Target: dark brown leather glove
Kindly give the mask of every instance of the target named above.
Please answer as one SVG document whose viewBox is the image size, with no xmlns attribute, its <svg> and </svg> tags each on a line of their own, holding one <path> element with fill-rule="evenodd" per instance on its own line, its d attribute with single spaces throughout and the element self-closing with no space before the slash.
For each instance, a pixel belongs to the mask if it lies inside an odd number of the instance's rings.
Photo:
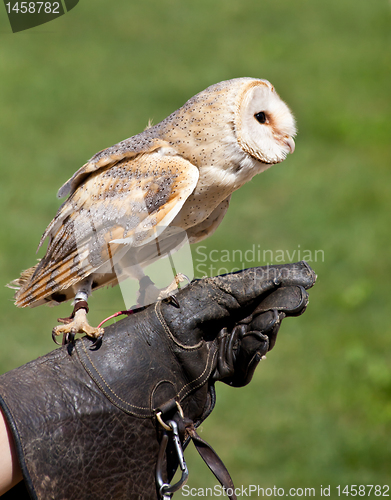
<svg viewBox="0 0 391 500">
<path fill-rule="evenodd" d="M 255 268 L 228 275 L 196 280 L 176 295 L 180 307 L 167 302 L 159 302 L 107 328 L 101 345 L 93 348 L 91 339 L 83 338 L 0 377 L 0 403 L 13 432 L 26 486 L 32 499 L 161 499 L 155 483 L 155 469 L 163 429 L 156 416 L 163 422 L 177 421 L 181 443 L 185 446 L 191 438 L 222 484 L 232 484 L 216 462 L 212 451 L 198 436 L 195 429 L 211 412 L 215 403 L 214 383 L 219 380 L 236 387 L 249 383 L 260 358 L 273 347 L 283 317 L 300 315 L 305 310 L 308 300 L 307 290 L 314 284 L 316 277 L 307 263 L 301 263 Z M 178 454 L 171 440 L 160 463 L 162 482 L 170 481 L 178 464 Z M 178 412 L 178 407 L 183 411 L 183 419 Z"/>
</svg>

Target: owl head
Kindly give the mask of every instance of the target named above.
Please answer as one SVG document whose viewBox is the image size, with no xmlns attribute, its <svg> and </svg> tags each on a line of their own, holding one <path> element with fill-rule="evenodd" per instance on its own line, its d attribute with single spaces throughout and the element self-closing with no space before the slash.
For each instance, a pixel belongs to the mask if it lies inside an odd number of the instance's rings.
<svg viewBox="0 0 391 500">
<path fill-rule="evenodd" d="M 224 165 L 223 169 L 228 170 L 234 165 L 247 165 L 252 175 L 284 160 L 288 153 L 292 153 L 295 147 L 294 138 L 296 131 L 295 120 L 289 108 L 281 99 L 270 82 L 266 80 L 245 77 L 220 82 L 209 87 L 193 97 L 179 109 L 154 128 L 150 129 L 150 133 L 158 137 L 166 137 L 176 146 L 180 144 L 181 153 L 200 166 L 207 164 L 212 159 L 214 164 L 219 161 Z"/>
<path fill-rule="evenodd" d="M 294 137 L 296 133 L 295 120 L 289 108 L 281 99 L 270 82 L 266 80 L 248 79 L 237 96 L 235 110 L 234 127 L 237 140 L 242 150 L 257 160 L 267 164 L 274 164 L 283 161 L 289 153 L 293 153 L 295 146 Z"/>
</svg>

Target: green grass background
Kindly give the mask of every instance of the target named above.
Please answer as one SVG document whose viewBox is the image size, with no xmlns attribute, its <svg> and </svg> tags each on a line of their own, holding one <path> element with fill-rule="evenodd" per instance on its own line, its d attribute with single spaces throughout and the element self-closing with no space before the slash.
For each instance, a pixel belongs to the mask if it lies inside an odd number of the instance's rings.
<svg viewBox="0 0 391 500">
<path fill-rule="evenodd" d="M 245 250 L 257 245 L 273 251 L 324 250 L 324 258 L 310 263 L 319 276 L 304 316 L 283 322 L 276 347 L 258 368 L 251 385 L 239 390 L 217 384 L 217 407 L 202 427 L 202 436 L 211 442 L 227 465 L 237 486 L 253 484 L 265 487 L 315 487 L 331 485 L 331 498 L 336 498 L 335 485 L 391 484 L 391 329 L 390 324 L 391 102 L 391 2 L 386 0 L 355 1 L 351 0 L 197 0 L 152 0 L 134 1 L 82 0 L 70 13 L 48 24 L 13 35 L 4 9 L 0 5 L 0 280 L 4 285 L 36 261 L 35 251 L 41 235 L 58 208 L 57 188 L 96 152 L 142 130 L 150 117 L 156 124 L 200 90 L 215 82 L 241 76 L 268 78 L 295 113 L 299 130 L 294 154 L 235 193 L 227 215 L 217 232 L 205 242 L 208 250 Z M 50 332 L 58 317 L 68 315 L 69 305 L 18 311 L 12 304 L 12 291 L 0 286 L 0 374 L 53 349 Z M 98 291 L 91 300 L 91 324 L 123 306 L 119 289 Z M 217 484 L 198 456 L 190 448 L 186 453 L 190 471 L 189 487 L 205 487 Z"/>
</svg>

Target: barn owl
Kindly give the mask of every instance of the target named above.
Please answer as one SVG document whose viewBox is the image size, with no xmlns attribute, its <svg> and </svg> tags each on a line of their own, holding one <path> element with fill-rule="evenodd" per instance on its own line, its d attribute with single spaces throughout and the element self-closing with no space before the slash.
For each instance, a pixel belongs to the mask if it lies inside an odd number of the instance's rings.
<svg viewBox="0 0 391 500">
<path fill-rule="evenodd" d="M 283 161 L 295 148 L 294 137 L 296 133 L 295 120 L 290 110 L 267 80 L 250 78 L 237 78 L 212 85 L 192 98 L 161 122 L 128 139 L 97 153 L 60 188 L 58 196 L 67 198 L 43 234 L 38 249 L 48 237 L 47 253 L 38 264 L 22 273 L 10 286 L 16 288 L 15 303 L 18 307 L 32 307 L 45 303 L 56 303 L 74 299 L 74 309 L 71 317 L 61 320 L 64 324 L 54 328 L 53 334 L 69 339 L 77 333 L 84 333 L 93 338 L 101 338 L 104 329 L 89 326 L 86 315 L 88 309 L 87 300 L 93 290 L 106 285 L 118 284 L 120 273 L 113 271 L 112 260 L 129 259 L 129 249 L 145 253 L 132 268 L 137 270 L 133 274 L 145 288 L 154 286 L 142 270 L 155 240 L 166 235 L 165 254 L 172 248 L 170 229 L 177 228 L 186 232 L 190 243 L 196 243 L 212 234 L 221 222 L 227 210 L 233 192 L 272 165 Z"/>
</svg>

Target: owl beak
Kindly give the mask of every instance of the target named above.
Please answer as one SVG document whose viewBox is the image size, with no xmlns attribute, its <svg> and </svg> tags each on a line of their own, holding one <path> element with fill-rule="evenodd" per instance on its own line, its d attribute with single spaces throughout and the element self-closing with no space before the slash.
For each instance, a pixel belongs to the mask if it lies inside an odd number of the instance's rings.
<svg viewBox="0 0 391 500">
<path fill-rule="evenodd" d="M 295 143 L 293 138 L 292 137 L 289 137 L 285 138 L 284 142 L 288 149 L 291 154 L 294 152 L 295 148 Z"/>
</svg>

